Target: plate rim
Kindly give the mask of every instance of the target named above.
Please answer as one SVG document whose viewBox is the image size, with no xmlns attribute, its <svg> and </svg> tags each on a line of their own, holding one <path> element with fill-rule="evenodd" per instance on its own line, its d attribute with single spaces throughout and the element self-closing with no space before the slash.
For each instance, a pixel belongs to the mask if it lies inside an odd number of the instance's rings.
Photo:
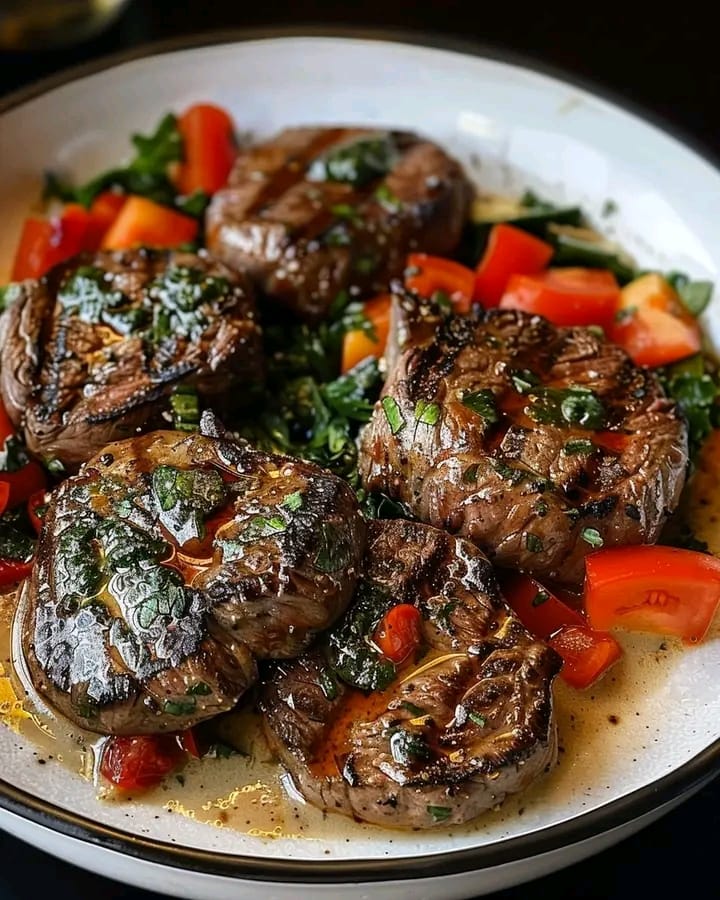
<svg viewBox="0 0 720 900">
<path fill-rule="evenodd" d="M 107 826 L 53 804 L 0 778 L 0 809 L 55 833 L 146 862 L 205 875 L 272 883 L 339 884 L 350 882 L 406 881 L 466 873 L 529 860 L 535 856 L 561 850 L 619 828 L 687 797 L 720 775 L 720 737 L 689 760 L 661 778 L 583 814 L 529 833 L 475 847 L 430 854 L 397 856 L 389 859 L 285 860 L 204 850 L 139 836 L 119 828 Z M 720 175 L 720 156 L 696 136 L 625 96 L 527 54 L 463 38 L 397 29 L 311 26 L 229 29 L 147 43 L 65 69 L 0 98 L 0 115 L 57 88 L 125 63 L 177 51 L 250 41 L 288 38 L 355 39 L 438 49 L 499 62 L 556 79 L 569 86 L 576 87 L 649 124 L 700 157 Z"/>
</svg>

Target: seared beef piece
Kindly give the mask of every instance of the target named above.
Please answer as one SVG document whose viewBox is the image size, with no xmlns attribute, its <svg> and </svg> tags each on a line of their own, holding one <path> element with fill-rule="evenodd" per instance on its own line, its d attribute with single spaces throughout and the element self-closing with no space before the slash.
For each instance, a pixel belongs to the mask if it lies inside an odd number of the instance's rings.
<svg viewBox="0 0 720 900">
<path fill-rule="evenodd" d="M 80 256 L 58 266 L 40 281 L 26 281 L 17 287 L 18 298 L 0 319 L 0 392 L 9 416 L 24 433 L 28 447 L 37 454 L 58 459 L 72 472 L 108 442 L 168 424 L 160 415 L 168 409 L 168 397 L 178 384 L 195 386 L 203 399 L 211 401 L 216 409 L 238 402 L 247 392 L 236 387 L 262 379 L 260 335 L 252 295 L 244 279 L 207 255 L 165 251 L 135 250 Z"/>
<path fill-rule="evenodd" d="M 688 462 L 686 425 L 651 371 L 635 366 L 624 351 L 586 328 L 557 328 L 539 316 L 494 309 L 473 318 L 443 317 L 431 305 L 400 296 L 394 298 L 394 338 L 400 349 L 390 351 L 391 364 L 383 395 L 361 437 L 359 468 L 364 486 L 403 502 L 421 520 L 470 538 L 496 563 L 569 584 L 582 581 L 585 555 L 597 547 L 655 542 L 667 515 L 678 503 Z"/>
<path fill-rule="evenodd" d="M 97 732 L 123 734 L 180 730 L 232 708 L 256 677 L 255 658 L 285 658 L 299 654 L 316 634 L 343 612 L 352 594 L 365 541 L 365 526 L 352 491 L 339 479 L 313 465 L 285 457 L 263 454 L 220 437 L 162 431 L 110 445 L 55 490 L 39 543 L 37 564 L 27 590 L 27 607 L 23 624 L 23 645 L 34 685 L 49 702 L 74 722 Z"/>
<path fill-rule="evenodd" d="M 386 291 L 389 279 L 403 273 L 408 251 L 418 250 L 444 256 L 456 248 L 471 200 L 471 187 L 458 163 L 435 144 L 410 133 L 338 127 L 334 128 L 289 128 L 267 141 L 240 153 L 226 188 L 215 195 L 206 214 L 208 247 L 227 263 L 249 273 L 263 291 L 311 321 L 322 318 L 341 290 Z"/>
<path fill-rule="evenodd" d="M 362 577 L 353 606 L 332 633 L 327 645 L 291 663 L 277 665 L 262 690 L 261 701 L 267 738 L 301 793 L 318 807 L 391 827 L 431 828 L 466 822 L 524 788 L 556 761 L 556 731 L 552 705 L 552 682 L 561 664 L 554 651 L 531 637 L 502 599 L 490 563 L 474 545 L 426 525 L 398 520 L 371 524 Z M 388 608 L 400 603 L 414 604 L 422 615 L 422 649 L 415 658 L 396 668 L 373 649 L 372 637 L 378 621 Z M 350 686 L 346 682 L 382 688 L 369 693 Z"/>
</svg>

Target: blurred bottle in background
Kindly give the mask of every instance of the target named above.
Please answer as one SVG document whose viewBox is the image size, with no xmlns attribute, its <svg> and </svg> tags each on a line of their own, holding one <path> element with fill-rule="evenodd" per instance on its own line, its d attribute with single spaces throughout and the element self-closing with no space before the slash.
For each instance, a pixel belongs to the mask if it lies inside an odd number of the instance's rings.
<svg viewBox="0 0 720 900">
<path fill-rule="evenodd" d="M 56 48 L 92 38 L 111 24 L 131 0 L 0 0 L 0 49 L 18 51 L 28 51 Z"/>
</svg>

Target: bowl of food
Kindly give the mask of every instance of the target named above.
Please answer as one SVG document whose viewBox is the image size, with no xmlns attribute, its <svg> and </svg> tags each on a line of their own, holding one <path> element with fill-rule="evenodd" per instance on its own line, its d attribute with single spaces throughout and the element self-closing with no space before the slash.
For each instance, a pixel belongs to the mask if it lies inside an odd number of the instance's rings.
<svg viewBox="0 0 720 900">
<path fill-rule="evenodd" d="M 338 895 L 465 897 L 500 889 L 582 859 L 652 821 L 716 775 L 720 754 L 716 691 L 720 669 L 717 510 L 717 280 L 720 174 L 701 156 L 648 122 L 564 80 L 478 54 L 373 38 L 288 36 L 245 38 L 116 62 L 8 101 L 0 111 L 0 158 L 8 187 L 0 239 L 1 536 L 2 624 L 0 825 L 62 858 L 139 886 L 187 897 Z"/>
</svg>

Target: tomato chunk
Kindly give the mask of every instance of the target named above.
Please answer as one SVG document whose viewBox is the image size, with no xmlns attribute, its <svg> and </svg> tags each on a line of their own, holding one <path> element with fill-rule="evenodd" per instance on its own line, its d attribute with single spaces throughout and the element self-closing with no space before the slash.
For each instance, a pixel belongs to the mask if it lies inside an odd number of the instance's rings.
<svg viewBox="0 0 720 900">
<path fill-rule="evenodd" d="M 192 218 L 140 196 L 132 195 L 127 198 L 115 220 L 103 238 L 101 245 L 103 249 L 124 249 L 145 245 L 154 247 L 171 248 L 193 241 L 198 233 L 198 222 Z"/>
<path fill-rule="evenodd" d="M 421 253 L 408 255 L 405 279 L 405 286 L 423 297 L 430 298 L 437 292 L 445 293 L 452 304 L 454 311 L 458 313 L 465 313 L 469 311 L 475 291 L 475 273 L 470 269 L 454 261 Z"/>
<path fill-rule="evenodd" d="M 533 578 L 522 574 L 501 575 L 501 585 L 504 596 L 525 627 L 535 636 L 547 642 L 563 658 L 563 665 L 560 675 L 570 686 L 583 689 L 593 683 L 615 662 L 622 656 L 622 650 L 612 635 L 592 629 L 583 615 L 562 601 Z"/>
<path fill-rule="evenodd" d="M 87 249 L 94 249 L 87 246 L 87 238 L 92 219 L 87 210 L 77 204 L 69 204 L 61 215 L 49 219 L 29 218 L 25 221 L 15 256 L 11 277 L 14 282 L 30 278 L 40 278 L 55 265 Z"/>
<path fill-rule="evenodd" d="M 687 643 L 700 642 L 707 632 L 720 602 L 720 559 L 700 552 L 663 546 L 642 546 L 603 549 L 587 556 L 584 604 L 590 623 L 600 630 L 618 627 L 680 637 Z"/>
<path fill-rule="evenodd" d="M 0 559 L 0 587 L 6 587 L 15 584 L 29 576 L 32 570 L 33 560 L 27 561 L 4 559 Z"/>
<path fill-rule="evenodd" d="M 476 269 L 476 277 L 474 298 L 486 307 L 497 307 L 512 275 L 533 275 L 542 271 L 548 264 L 554 253 L 552 245 L 516 227 L 503 223 L 492 226 L 485 252 Z"/>
<path fill-rule="evenodd" d="M 373 637 L 373 641 L 383 655 L 396 664 L 402 663 L 419 647 L 422 640 L 421 624 L 422 620 L 419 610 L 411 604 L 399 604 L 388 611 L 379 624 Z"/>
<path fill-rule="evenodd" d="M 178 120 L 178 128 L 183 140 L 183 160 L 177 174 L 177 187 L 182 194 L 191 194 L 196 191 L 202 191 L 210 195 L 224 186 L 233 164 L 237 152 L 234 134 L 234 124 L 228 113 L 220 107 L 209 104 L 198 104 L 189 108 Z"/>
<path fill-rule="evenodd" d="M 100 773 L 109 781 L 123 790 L 143 790 L 156 785 L 165 777 L 176 769 L 184 759 L 185 754 L 175 735 L 141 735 L 139 736 L 114 736 L 108 739 L 104 747 L 100 764 Z"/>
<path fill-rule="evenodd" d="M 569 625 L 563 627 L 548 640 L 548 644 L 563 658 L 561 676 L 568 684 L 578 689 L 584 689 L 595 683 L 615 663 L 622 657 L 622 651 L 616 640 L 608 633 L 596 631 L 585 625 Z"/>
<path fill-rule="evenodd" d="M 697 353 L 701 348 L 701 332 L 696 320 L 684 309 L 678 295 L 669 283 L 658 274 L 650 273 L 639 278 L 624 287 L 621 293 L 617 316 L 610 334 L 613 341 L 624 347 L 637 365 L 654 366 L 666 365 Z"/>
<path fill-rule="evenodd" d="M 0 448 L 5 454 L 6 461 L 4 470 L 0 470 L 0 479 L 7 487 L 6 505 L 10 508 L 24 502 L 38 490 L 45 488 L 47 481 L 44 469 L 35 460 L 29 459 L 23 464 L 18 465 L 17 460 L 28 456 L 22 447 L 22 456 L 15 454 L 15 462 L 11 465 L 12 454 L 8 453 L 8 441 L 17 440 L 15 429 L 3 406 L 0 402 Z"/>
<path fill-rule="evenodd" d="M 543 316 L 558 326 L 578 326 L 599 325 L 608 330 L 612 327 L 620 295 L 620 289 L 612 272 L 606 270 L 575 268 L 553 268 L 536 275 L 512 275 L 499 305 L 504 309 L 515 309 Z"/>
<path fill-rule="evenodd" d="M 588 623 L 583 615 L 563 602 L 536 580 L 526 575 L 513 573 L 501 576 L 501 589 L 508 603 L 524 625 L 534 636 L 545 640 L 565 625 L 584 626 Z"/>
<path fill-rule="evenodd" d="M 369 300 L 363 304 L 363 314 L 370 323 L 373 330 L 373 336 L 369 335 L 366 331 L 359 329 L 346 332 L 343 339 L 341 370 L 344 374 L 364 359 L 370 356 L 380 358 L 384 352 L 389 332 L 390 320 L 391 296 L 385 293 Z"/>
</svg>

